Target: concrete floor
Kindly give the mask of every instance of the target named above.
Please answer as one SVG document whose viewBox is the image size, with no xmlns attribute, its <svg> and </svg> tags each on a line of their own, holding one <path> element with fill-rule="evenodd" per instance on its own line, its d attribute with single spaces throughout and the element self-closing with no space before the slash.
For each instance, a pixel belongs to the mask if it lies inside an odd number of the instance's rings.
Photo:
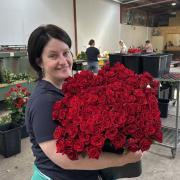
<svg viewBox="0 0 180 180">
<path fill-rule="evenodd" d="M 171 149 L 163 146 L 156 145 L 152 145 L 150 150 L 147 152 L 145 152 L 142 161 L 142 174 L 140 177 L 136 178 L 132 178 L 132 179 L 137 180 L 180 180 L 180 148 L 179 146 L 176 153 L 176 157 L 174 159 L 172 158 Z M 30 180 L 31 178 L 32 173 L 32 169 L 34 158 L 31 151 L 31 145 L 29 141 L 29 137 L 21 140 L 21 153 L 17 155 L 13 156 L 9 158 L 4 158 L 4 157 L 0 155 L 0 180 Z M 169 113 L 170 115 L 166 118 L 162 119 L 162 124 L 167 125 L 173 127 L 175 123 L 175 119 L 174 117 L 175 111 L 175 107 L 171 104 L 169 104 Z M 172 142 L 172 146 L 174 146 L 174 138 Z M 179 118 L 179 125 L 180 123 L 180 116 Z M 172 133 L 171 135 L 171 140 L 172 138 Z M 123 179 L 126 180 L 128 179 Z"/>
<path fill-rule="evenodd" d="M 174 159 L 172 158 L 171 149 L 166 147 L 156 145 L 152 145 L 151 149 L 147 152 L 145 152 L 142 161 L 142 174 L 140 177 L 136 178 L 131 178 L 134 180 L 180 180 L 180 147 L 178 147 L 177 151 L 176 156 Z M 0 180 L 31 180 L 33 162 L 34 158 L 31 151 L 31 145 L 28 138 L 22 140 L 21 146 L 21 153 L 15 156 L 13 156 L 9 158 L 4 158 L 4 157 L 0 155 Z M 173 125 L 175 121 L 173 117 L 168 115 L 168 119 L 162 119 L 163 123 L 164 124 L 169 126 L 169 124 Z M 170 103 L 169 108 L 169 114 L 174 115 L 175 113 L 175 107 L 173 107 Z M 180 69 L 178 67 L 178 73 Z M 180 118 L 179 116 L 179 120 L 180 122 Z M 122 180 L 126 180 L 128 179 L 124 179 Z"/>
<path fill-rule="evenodd" d="M 172 158 L 170 149 L 165 147 L 154 145 L 153 145 L 149 151 L 144 153 L 142 164 L 143 171 L 141 176 L 137 178 L 134 178 L 134 180 L 180 180 L 180 150 L 178 149 L 176 156 L 173 160 Z M 0 180 L 29 180 L 31 179 L 32 171 L 33 160 L 34 160 L 31 150 L 31 146 L 28 138 L 22 140 L 22 148 L 21 153 L 15 156 L 9 158 L 5 158 L 2 156 L 0 156 Z M 123 179 L 126 180 L 128 179 Z"/>
</svg>

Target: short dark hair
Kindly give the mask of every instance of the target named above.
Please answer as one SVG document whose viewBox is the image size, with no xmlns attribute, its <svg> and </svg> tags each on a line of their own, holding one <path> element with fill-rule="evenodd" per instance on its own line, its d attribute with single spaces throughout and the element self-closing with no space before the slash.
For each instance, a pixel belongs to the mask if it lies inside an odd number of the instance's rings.
<svg viewBox="0 0 180 180">
<path fill-rule="evenodd" d="M 57 26 L 56 25 L 48 24 L 49 25 L 40 26 L 33 31 L 30 36 L 28 42 L 28 46 L 27 48 L 29 61 L 34 70 L 36 71 L 38 75 L 38 79 L 42 79 L 43 75 L 41 67 L 39 65 L 41 62 L 42 61 L 41 56 L 44 48 L 50 40 L 50 39 L 54 38 L 64 42 L 64 43 L 68 45 L 69 48 L 71 48 L 71 40 L 69 36 L 64 30 Z"/>
<path fill-rule="evenodd" d="M 150 43 L 150 40 L 146 40 L 146 43 Z"/>
<path fill-rule="evenodd" d="M 92 38 L 89 42 L 89 45 L 91 45 L 95 43 L 95 42 Z"/>
</svg>

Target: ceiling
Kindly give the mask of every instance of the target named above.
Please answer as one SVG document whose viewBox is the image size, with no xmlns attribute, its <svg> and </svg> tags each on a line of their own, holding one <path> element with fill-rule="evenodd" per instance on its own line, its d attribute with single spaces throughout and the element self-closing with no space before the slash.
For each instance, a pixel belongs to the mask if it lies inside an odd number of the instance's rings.
<svg viewBox="0 0 180 180">
<path fill-rule="evenodd" d="M 154 0 L 115 0 L 115 1 L 120 3 L 122 8 L 126 8 L 128 10 L 138 9 L 143 10 L 151 14 L 157 15 L 160 14 L 167 14 L 171 15 L 175 14 L 175 12 L 179 10 L 180 12 L 180 0 L 158 0 L 160 1 Z M 175 2 L 176 4 L 177 5 L 173 6 L 170 4 Z"/>
</svg>

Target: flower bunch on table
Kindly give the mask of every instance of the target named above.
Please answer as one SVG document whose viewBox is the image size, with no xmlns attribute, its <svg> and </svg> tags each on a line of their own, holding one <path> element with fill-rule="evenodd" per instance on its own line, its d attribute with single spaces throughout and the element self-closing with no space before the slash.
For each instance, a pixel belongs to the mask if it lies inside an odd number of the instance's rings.
<svg viewBox="0 0 180 180">
<path fill-rule="evenodd" d="M 128 51 L 128 53 L 134 54 L 135 53 L 141 53 L 143 51 L 141 49 L 137 48 L 129 48 Z"/>
<path fill-rule="evenodd" d="M 53 120 L 57 121 L 59 125 L 55 130 L 54 137 L 57 141 L 57 153 L 66 154 L 70 159 L 74 160 L 78 159 L 78 155 L 87 154 L 90 158 L 94 158 L 98 159 L 102 152 L 105 144 L 108 144 L 112 146 L 117 150 L 122 148 L 131 151 L 135 151 L 140 150 L 145 151 L 149 149 L 153 141 L 162 142 L 162 137 L 160 115 L 156 94 L 158 89 L 159 83 L 158 81 L 154 80 L 150 74 L 146 73 L 139 75 L 119 64 L 114 65 L 116 66 L 110 67 L 107 65 L 101 69 L 97 75 L 95 75 L 89 71 L 83 71 L 68 79 L 62 88 L 66 96 L 61 100 L 56 102 L 53 108 Z"/>
</svg>

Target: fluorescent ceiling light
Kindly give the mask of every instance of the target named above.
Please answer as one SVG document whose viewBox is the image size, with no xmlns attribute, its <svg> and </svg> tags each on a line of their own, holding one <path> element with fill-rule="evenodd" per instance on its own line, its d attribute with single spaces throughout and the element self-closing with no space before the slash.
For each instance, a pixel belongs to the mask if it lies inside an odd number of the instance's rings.
<svg viewBox="0 0 180 180">
<path fill-rule="evenodd" d="M 175 2 L 170 4 L 173 6 L 176 6 L 176 3 Z"/>
<path fill-rule="evenodd" d="M 119 0 L 113 0 L 114 2 L 121 3 Z"/>
</svg>

